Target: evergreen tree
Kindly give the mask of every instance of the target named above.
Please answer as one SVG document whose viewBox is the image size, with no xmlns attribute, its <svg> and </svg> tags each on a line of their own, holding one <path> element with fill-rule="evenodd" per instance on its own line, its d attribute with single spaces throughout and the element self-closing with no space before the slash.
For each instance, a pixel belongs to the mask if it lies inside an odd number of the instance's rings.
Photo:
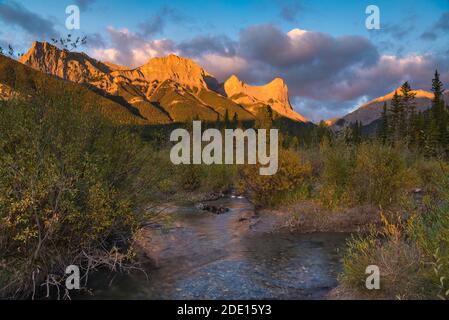
<svg viewBox="0 0 449 320">
<path fill-rule="evenodd" d="M 267 106 L 269 107 L 260 109 L 258 113 L 257 112 L 255 127 L 258 129 L 271 129 L 273 126 L 273 113 L 271 107 Z"/>
<path fill-rule="evenodd" d="M 347 144 L 360 144 L 362 141 L 362 123 L 358 121 L 354 122 L 356 123 L 351 123 L 349 127 L 346 129 L 345 136 L 345 140 Z"/>
<path fill-rule="evenodd" d="M 224 126 L 225 128 L 229 128 L 230 126 L 230 120 L 229 113 L 228 109 L 225 110 L 224 121 Z"/>
<path fill-rule="evenodd" d="M 409 145 L 413 141 L 414 129 L 415 131 L 414 125 L 416 113 L 416 108 L 415 99 L 416 93 L 413 93 L 411 88 L 408 82 L 406 82 L 401 86 L 402 96 L 400 97 L 402 105 L 401 126 L 400 132 L 402 136 L 406 141 Z"/>
<path fill-rule="evenodd" d="M 434 95 L 433 104 L 440 103 L 438 102 L 443 101 L 443 97 L 444 91 L 443 84 L 440 80 L 438 70 L 436 70 L 434 76 L 434 77 L 432 80 L 432 91 Z"/>
<path fill-rule="evenodd" d="M 403 111 L 402 107 L 403 107 L 399 94 L 395 91 L 393 98 L 391 102 L 391 133 L 393 141 L 396 143 L 401 139 L 401 129 L 403 118 Z"/>
<path fill-rule="evenodd" d="M 296 136 L 295 136 L 292 138 L 291 147 L 293 150 L 298 150 L 300 146 L 299 138 Z"/>
<path fill-rule="evenodd" d="M 419 113 L 415 115 L 414 125 L 413 128 L 414 128 L 412 146 L 416 148 L 418 151 L 423 150 L 426 148 L 426 125 L 428 122 L 427 118 L 425 113 Z"/>
<path fill-rule="evenodd" d="M 449 117 L 447 109 L 444 102 L 444 90 L 442 82 L 440 80 L 438 71 L 436 71 L 433 79 L 432 80 L 432 90 L 434 97 L 432 101 L 430 126 L 428 134 L 429 136 L 429 142 L 432 153 L 439 155 L 443 154 L 448 156 L 449 152 L 449 131 L 448 127 L 449 121 Z"/>
<path fill-rule="evenodd" d="M 378 131 L 378 136 L 380 140 L 384 144 L 388 143 L 389 135 L 389 118 L 388 113 L 387 104 L 388 103 L 384 102 L 383 108 L 381 116 L 381 122 Z"/>
<path fill-rule="evenodd" d="M 234 129 L 238 128 L 239 125 L 238 114 L 235 112 L 233 116 L 232 122 L 232 126 Z"/>
<path fill-rule="evenodd" d="M 219 113 L 217 113 L 217 116 L 215 124 L 215 128 L 220 129 L 221 129 L 221 118 Z"/>
</svg>

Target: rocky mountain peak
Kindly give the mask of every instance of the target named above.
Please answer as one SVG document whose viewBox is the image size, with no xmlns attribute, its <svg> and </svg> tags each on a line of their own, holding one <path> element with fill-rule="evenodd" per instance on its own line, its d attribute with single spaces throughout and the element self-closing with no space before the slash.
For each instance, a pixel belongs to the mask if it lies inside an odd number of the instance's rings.
<svg viewBox="0 0 449 320">
<path fill-rule="evenodd" d="M 78 83 L 89 83 L 102 82 L 101 86 L 108 88 L 112 85 L 112 80 L 109 75 L 111 69 L 105 64 L 97 60 L 90 57 L 86 53 L 72 52 L 65 49 L 61 49 L 47 42 L 41 42 L 35 41 L 29 51 L 20 58 L 19 62 L 29 66 L 36 70 L 57 76 L 63 79 Z"/>
<path fill-rule="evenodd" d="M 289 101 L 288 88 L 284 80 L 280 78 L 276 78 L 266 85 L 258 86 L 252 86 L 245 83 L 239 79 L 236 75 L 232 75 L 224 84 L 224 89 L 227 95 L 236 102 L 246 105 L 251 104 L 256 104 L 260 103 L 271 106 L 273 110 L 286 117 L 299 121 L 308 121 L 303 116 L 295 112 Z"/>
<path fill-rule="evenodd" d="M 216 79 L 191 59 L 180 57 L 174 54 L 171 54 L 165 57 L 152 58 L 144 65 L 134 70 L 134 73 L 139 73 L 148 81 L 152 81 L 156 80 L 160 82 L 167 80 L 171 80 L 176 82 L 189 88 L 208 89 L 210 82 Z"/>
<path fill-rule="evenodd" d="M 132 106 L 138 108 L 142 114 L 148 114 L 147 109 L 156 110 L 146 118 L 153 117 L 153 113 L 162 113 L 166 117 L 175 113 L 194 114 L 194 110 L 190 107 L 185 110 L 185 105 L 196 106 L 197 114 L 207 114 L 208 119 L 217 119 L 217 114 L 210 114 L 210 110 L 216 108 L 220 114 L 224 113 L 223 108 L 231 108 L 233 112 L 240 112 L 242 117 L 254 117 L 259 107 L 270 106 L 279 114 L 293 120 L 303 122 L 308 121 L 303 117 L 294 111 L 289 101 L 287 84 L 280 78 L 276 78 L 268 84 L 260 86 L 252 86 L 245 83 L 236 76 L 232 76 L 224 85 L 220 85 L 216 79 L 193 60 L 172 54 L 164 57 L 151 58 L 145 65 L 132 69 L 108 62 L 104 63 L 90 57 L 86 53 L 73 52 L 59 48 L 46 42 L 34 42 L 29 51 L 19 61 L 37 70 L 70 81 L 78 83 L 87 83 L 106 96 L 114 97 L 128 107 Z M 154 101 L 162 111 L 151 105 Z M 213 106 L 218 102 L 222 106 Z"/>
</svg>

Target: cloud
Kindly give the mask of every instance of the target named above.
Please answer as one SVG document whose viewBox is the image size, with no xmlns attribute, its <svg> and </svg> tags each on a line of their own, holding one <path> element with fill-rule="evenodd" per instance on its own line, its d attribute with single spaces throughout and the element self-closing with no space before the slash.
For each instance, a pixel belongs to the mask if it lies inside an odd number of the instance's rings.
<svg viewBox="0 0 449 320">
<path fill-rule="evenodd" d="M 238 43 L 230 39 L 226 36 L 214 35 L 216 36 L 207 35 L 205 36 L 199 36 L 187 41 L 182 42 L 177 46 L 181 53 L 188 56 L 198 56 L 204 54 L 208 54 L 212 53 L 228 57 L 236 56 Z"/>
<path fill-rule="evenodd" d="M 130 67 L 136 67 L 146 63 L 151 57 L 163 56 L 172 53 L 176 53 L 174 43 L 170 40 L 165 39 L 146 41 L 141 35 L 132 32 L 127 29 L 121 29 L 119 30 L 108 26 L 107 31 L 110 41 L 110 45 L 93 49 L 93 54 L 97 59 L 112 62 Z"/>
<path fill-rule="evenodd" d="M 434 23 L 430 29 L 426 31 L 421 34 L 421 39 L 429 41 L 434 41 L 438 38 L 438 34 L 442 33 L 440 34 L 446 35 L 449 31 L 449 11 L 442 13 L 438 20 Z"/>
<path fill-rule="evenodd" d="M 261 25 L 249 27 L 241 32 L 240 39 L 240 46 L 243 54 L 249 58 L 264 62 L 275 67 L 284 68 L 290 68 L 294 65 L 303 67 L 308 66 L 318 70 L 323 67 L 330 68 L 329 72 L 344 68 L 355 63 L 370 64 L 375 63 L 378 58 L 378 52 L 374 45 L 364 37 L 356 36 L 333 37 L 323 33 L 306 31 L 298 29 L 294 29 L 286 34 L 277 28 L 271 25 Z"/>
<path fill-rule="evenodd" d="M 448 12 L 444 12 L 435 24 L 434 27 L 438 30 L 445 31 L 449 31 L 449 10 Z"/>
<path fill-rule="evenodd" d="M 41 16 L 30 11 L 22 5 L 14 1 L 9 1 L 4 3 L 0 3 L 0 19 L 7 23 L 7 24 L 16 26 L 21 28 L 25 31 L 31 35 L 38 36 L 49 37 L 54 36 L 58 34 L 55 29 L 54 25 L 51 21 L 46 19 Z"/>
<path fill-rule="evenodd" d="M 422 39 L 428 41 L 435 41 L 437 38 L 437 36 L 435 32 L 429 31 L 425 31 L 427 32 L 422 33 L 420 37 Z"/>
<path fill-rule="evenodd" d="M 106 28 L 106 35 L 104 38 L 98 34 L 93 34 L 89 39 L 93 38 L 99 45 L 89 45 L 94 56 L 98 59 L 103 59 L 115 63 L 130 67 L 136 67 L 145 63 L 151 58 L 166 55 L 170 53 L 180 53 L 174 42 L 168 39 L 164 39 L 152 40 L 155 36 L 163 33 L 168 21 L 177 21 L 177 23 L 184 23 L 187 19 L 177 10 L 168 6 L 163 6 L 158 12 L 148 19 L 138 24 L 138 32 L 133 32 L 128 29 L 117 29 L 111 26 Z M 187 51 L 191 51 L 195 49 L 186 43 L 183 48 Z M 108 45 L 104 44 L 108 41 Z M 89 44 L 93 41 L 88 41 Z"/>
<path fill-rule="evenodd" d="M 210 53 L 203 55 L 199 58 L 195 59 L 202 67 L 209 71 L 217 78 L 223 81 L 228 78 L 230 74 L 241 74 L 247 71 L 250 66 L 249 62 L 242 58 L 237 56 L 226 56 Z"/>
<path fill-rule="evenodd" d="M 75 4 L 79 7 L 81 11 L 86 11 L 91 8 L 91 6 L 97 1 L 95 0 L 75 0 Z"/>
<path fill-rule="evenodd" d="M 91 33 L 86 35 L 87 39 L 87 44 L 85 45 L 89 48 L 105 48 L 106 46 L 106 42 L 102 35 L 99 33 Z"/>
<path fill-rule="evenodd" d="M 183 23 L 185 20 L 184 16 L 175 9 L 171 7 L 167 6 L 163 6 L 158 12 L 148 19 L 146 21 L 142 22 L 138 25 L 139 29 L 139 35 L 144 38 L 151 37 L 158 34 L 161 34 L 164 30 L 168 21 L 175 21 L 178 23 Z"/>
<path fill-rule="evenodd" d="M 415 28 L 415 16 L 402 20 L 400 24 L 389 24 L 385 23 L 382 27 L 380 31 L 384 32 L 392 37 L 393 39 L 398 40 L 402 40 L 407 36 L 411 34 Z"/>
<path fill-rule="evenodd" d="M 279 0 L 280 10 L 279 14 L 282 19 L 288 22 L 293 23 L 297 22 L 297 19 L 300 12 L 305 10 L 305 7 L 298 1 L 292 1 L 294 2 L 286 1 L 280 1 Z"/>
</svg>

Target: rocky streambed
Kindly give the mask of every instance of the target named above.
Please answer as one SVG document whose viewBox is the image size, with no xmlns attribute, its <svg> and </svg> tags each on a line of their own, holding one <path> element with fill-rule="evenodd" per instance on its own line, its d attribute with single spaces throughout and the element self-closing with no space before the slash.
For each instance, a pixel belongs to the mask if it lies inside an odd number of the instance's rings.
<svg viewBox="0 0 449 320">
<path fill-rule="evenodd" d="M 207 202 L 207 206 L 179 206 L 168 208 L 164 215 L 166 219 L 158 223 L 152 223 L 145 227 L 139 239 L 139 244 L 142 252 L 151 262 L 146 269 L 147 276 L 141 272 L 125 275 L 117 275 L 112 283 L 109 275 L 98 275 L 90 285 L 94 287 L 93 294 L 94 299 L 317 299 L 324 298 L 337 284 L 337 276 L 341 269 L 341 259 L 348 233 L 320 233 L 302 234 L 276 228 L 281 222 L 273 215 L 256 215 L 253 205 L 244 198 L 230 197 Z M 215 212 L 217 208 L 225 208 Z"/>
</svg>

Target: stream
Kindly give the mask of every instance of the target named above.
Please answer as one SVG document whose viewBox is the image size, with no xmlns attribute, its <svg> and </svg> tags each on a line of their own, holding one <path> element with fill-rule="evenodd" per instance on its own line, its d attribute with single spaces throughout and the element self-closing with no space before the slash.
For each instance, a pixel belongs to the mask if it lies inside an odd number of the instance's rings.
<svg viewBox="0 0 449 320">
<path fill-rule="evenodd" d="M 298 234 L 286 231 L 275 231 L 274 226 L 277 221 L 270 221 L 270 217 L 254 217 L 254 207 L 247 199 L 234 197 L 217 200 L 214 204 L 230 208 L 229 212 L 219 215 L 191 207 L 176 207 L 171 209 L 169 223 L 149 225 L 143 233 L 144 252 L 153 260 L 152 267 L 148 267 L 146 271 L 148 278 L 141 271 L 126 275 L 117 275 L 111 283 L 111 275 L 101 274 L 88 284 L 93 288 L 93 299 L 148 299 L 152 300 L 171 299 L 322 299 L 332 289 L 337 286 L 337 277 L 341 269 L 341 260 L 348 234 L 330 233 Z"/>
</svg>

